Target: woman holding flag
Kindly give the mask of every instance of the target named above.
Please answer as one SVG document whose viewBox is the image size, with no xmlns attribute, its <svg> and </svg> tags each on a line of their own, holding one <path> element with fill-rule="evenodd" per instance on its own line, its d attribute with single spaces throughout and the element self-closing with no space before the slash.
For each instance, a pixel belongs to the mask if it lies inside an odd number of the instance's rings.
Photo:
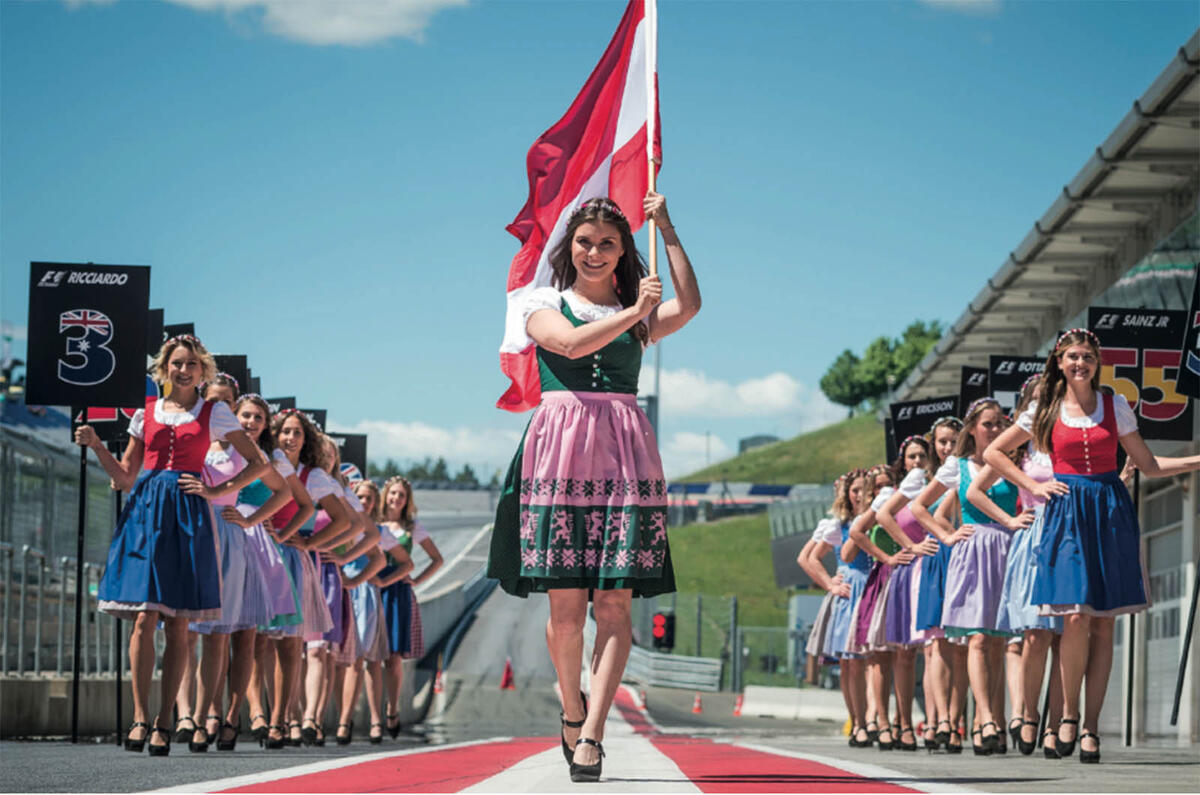
<svg viewBox="0 0 1200 795">
<path fill-rule="evenodd" d="M 674 592 L 674 579 L 666 533 L 666 490 L 654 431 L 635 401 L 643 347 L 681 329 L 701 308 L 697 280 L 668 215 L 664 198 L 651 190 L 643 201 L 643 211 L 662 231 L 677 297 L 663 303 L 661 281 L 645 274 L 625 212 L 609 198 L 589 198 L 570 214 L 564 235 L 550 254 L 554 285 L 529 292 L 523 310 L 526 333 L 535 344 L 542 397 L 509 470 L 497 510 L 488 571 L 508 593 L 523 597 L 532 592 L 548 592 L 551 607 L 546 640 L 557 672 L 563 707 L 562 745 L 574 781 L 597 781 L 600 775 L 605 721 L 631 649 L 631 598 Z M 590 600 L 598 628 L 590 667 L 591 707 L 579 692 L 584 627 Z"/>
</svg>

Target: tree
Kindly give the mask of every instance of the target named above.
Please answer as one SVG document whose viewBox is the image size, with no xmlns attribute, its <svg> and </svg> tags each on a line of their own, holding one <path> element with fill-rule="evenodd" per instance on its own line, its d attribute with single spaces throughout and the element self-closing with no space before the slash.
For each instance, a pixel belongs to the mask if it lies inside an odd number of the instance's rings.
<svg viewBox="0 0 1200 795">
<path fill-rule="evenodd" d="M 384 477 L 389 478 L 401 474 L 401 470 L 394 459 L 388 458 L 385 463 L 383 474 Z"/>
<path fill-rule="evenodd" d="M 857 373 L 860 359 L 848 349 L 842 352 L 821 378 L 819 386 L 828 399 L 835 403 L 849 407 L 851 417 L 856 407 L 860 405 L 865 397 L 859 383 Z"/>
<path fill-rule="evenodd" d="M 865 350 L 857 371 L 857 380 L 865 398 L 869 400 L 875 400 L 886 394 L 888 390 L 887 376 L 891 373 L 894 344 L 892 340 L 882 336 L 872 341 Z"/>
<path fill-rule="evenodd" d="M 376 462 L 372 460 L 373 461 L 368 461 L 367 471 L 366 475 L 371 478 L 385 476 L 384 470 L 380 468 Z"/>
<path fill-rule="evenodd" d="M 445 482 L 450 480 L 448 465 L 444 457 L 439 457 L 434 465 L 429 477 L 434 481 Z"/>
<path fill-rule="evenodd" d="M 466 486 L 474 488 L 480 484 L 472 468 L 469 464 L 464 464 L 462 470 L 453 478 L 453 483 Z"/>
<path fill-rule="evenodd" d="M 893 350 L 891 373 L 895 378 L 897 384 L 902 383 L 943 335 L 941 325 L 937 320 L 928 322 L 917 320 L 908 326 Z"/>
</svg>

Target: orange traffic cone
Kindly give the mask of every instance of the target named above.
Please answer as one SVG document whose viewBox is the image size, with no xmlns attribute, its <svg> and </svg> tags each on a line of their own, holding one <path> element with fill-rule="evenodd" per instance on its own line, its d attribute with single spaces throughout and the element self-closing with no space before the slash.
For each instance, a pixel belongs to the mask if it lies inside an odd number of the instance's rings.
<svg viewBox="0 0 1200 795">
<path fill-rule="evenodd" d="M 435 677 L 433 693 L 440 694 L 444 692 L 443 674 L 440 666 Z"/>
<path fill-rule="evenodd" d="M 644 688 L 639 691 L 639 702 L 638 707 L 639 711 L 647 711 L 647 698 L 645 689 Z"/>
<path fill-rule="evenodd" d="M 515 679 L 510 656 L 506 660 L 505 667 L 502 676 L 502 680 L 500 684 L 500 689 L 505 690 L 516 690 Z"/>
<path fill-rule="evenodd" d="M 734 710 L 732 715 L 736 717 L 741 716 L 744 700 L 744 693 L 739 693 L 736 700 Z"/>
<path fill-rule="evenodd" d="M 692 708 L 692 714 L 698 714 L 703 712 L 701 697 L 698 691 L 695 695 L 694 702 Z"/>
</svg>

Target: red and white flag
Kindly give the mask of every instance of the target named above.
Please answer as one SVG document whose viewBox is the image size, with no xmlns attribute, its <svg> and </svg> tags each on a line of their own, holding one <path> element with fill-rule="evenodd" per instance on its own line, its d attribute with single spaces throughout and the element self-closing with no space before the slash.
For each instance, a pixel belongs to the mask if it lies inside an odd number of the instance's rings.
<svg viewBox="0 0 1200 795">
<path fill-rule="evenodd" d="M 521 309 L 525 296 L 536 288 L 551 285 L 552 272 L 548 257 L 561 238 L 571 213 L 587 199 L 606 195 L 618 204 L 636 232 L 645 220 L 642 205 L 649 183 L 649 163 L 661 161 L 656 68 L 656 0 L 630 0 L 618 29 L 600 61 L 565 115 L 533 143 L 527 157 L 530 191 L 528 201 L 508 228 L 523 244 L 511 263 L 507 285 L 507 309 L 505 335 L 500 348 L 501 369 L 513 382 L 496 406 L 515 412 L 527 411 L 540 403 L 540 385 L 534 345 L 526 334 Z"/>
</svg>

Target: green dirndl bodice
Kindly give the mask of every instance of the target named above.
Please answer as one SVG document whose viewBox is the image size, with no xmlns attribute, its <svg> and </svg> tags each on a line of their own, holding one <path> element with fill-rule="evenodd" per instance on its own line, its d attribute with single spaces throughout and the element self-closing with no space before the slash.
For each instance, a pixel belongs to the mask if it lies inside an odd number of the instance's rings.
<svg viewBox="0 0 1200 795">
<path fill-rule="evenodd" d="M 666 486 L 653 429 L 635 401 L 642 354 L 641 343 L 627 331 L 596 353 L 572 360 L 538 347 L 537 354 L 543 399 L 533 414 L 505 477 L 496 512 L 489 554 L 488 576 L 498 579 L 505 592 L 519 596 L 555 589 L 633 589 L 633 596 L 652 596 L 676 590 L 666 529 Z M 582 325 L 564 299 L 561 311 L 574 326 Z"/>
</svg>

